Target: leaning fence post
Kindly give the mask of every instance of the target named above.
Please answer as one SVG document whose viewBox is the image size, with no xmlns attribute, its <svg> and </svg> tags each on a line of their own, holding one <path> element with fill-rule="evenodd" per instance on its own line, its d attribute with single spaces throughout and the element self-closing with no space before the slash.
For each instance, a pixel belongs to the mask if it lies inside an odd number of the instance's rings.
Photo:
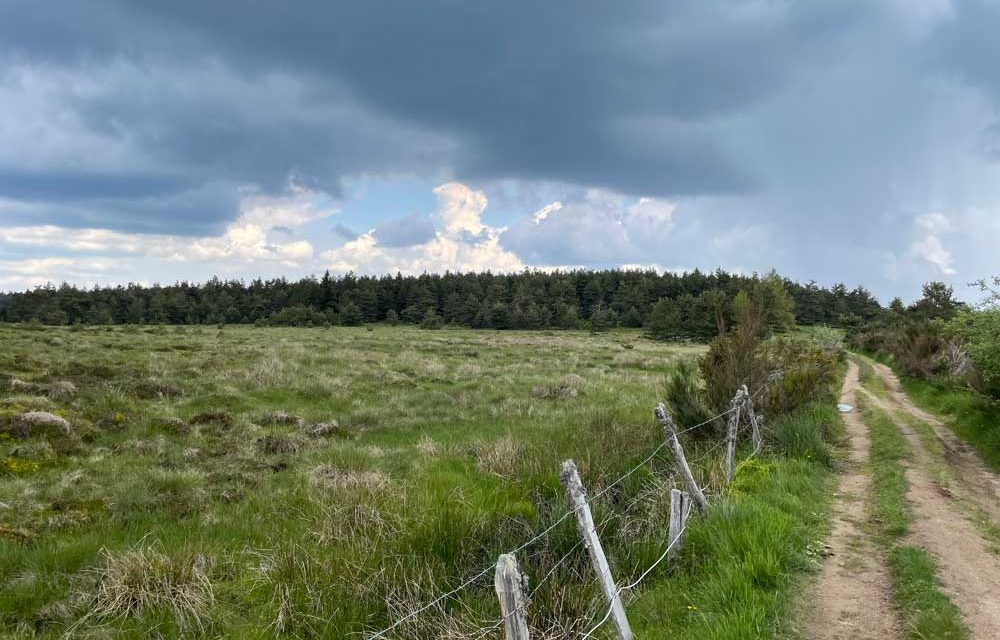
<svg viewBox="0 0 1000 640">
<path fill-rule="evenodd" d="M 511 554 L 501 554 L 497 561 L 495 577 L 495 588 L 500 604 L 506 640 L 529 640 L 529 633 L 526 621 L 526 612 L 527 600 L 524 592 L 525 581 L 520 572 L 515 557 Z"/>
<path fill-rule="evenodd" d="M 753 403 L 748 390 L 747 385 L 743 385 L 742 389 L 744 394 L 744 404 L 747 412 L 747 416 L 752 428 L 752 439 L 755 452 L 759 451 L 762 445 L 762 437 L 758 418 L 753 407 Z"/>
<path fill-rule="evenodd" d="M 677 436 L 676 429 L 672 419 L 664 405 L 660 402 L 653 412 L 663 428 L 665 438 L 667 439 L 674 453 L 677 466 L 687 485 L 690 496 L 693 500 L 699 514 L 704 515 L 707 510 L 707 500 L 698 485 L 691 471 L 686 459 L 683 448 Z"/>
<path fill-rule="evenodd" d="M 739 388 L 732 402 L 731 406 L 733 411 L 730 415 L 728 423 L 727 444 L 726 471 L 727 484 L 732 482 L 734 474 L 734 463 L 737 434 L 743 402 L 743 388 Z"/>
<path fill-rule="evenodd" d="M 673 559 L 677 554 L 683 544 L 684 530 L 685 524 L 690 512 L 690 500 L 688 494 L 675 488 L 670 490 L 670 507 L 668 537 L 668 545 L 670 549 L 667 559 Z"/>
<path fill-rule="evenodd" d="M 596 530 L 587 499 L 586 491 L 580 479 L 575 463 L 571 460 L 565 460 L 562 465 L 560 476 L 561 482 L 566 488 L 567 494 L 577 518 L 578 530 L 587 549 L 603 593 L 610 606 L 613 622 L 620 640 L 632 640 L 633 636 L 605 554 Z"/>
</svg>

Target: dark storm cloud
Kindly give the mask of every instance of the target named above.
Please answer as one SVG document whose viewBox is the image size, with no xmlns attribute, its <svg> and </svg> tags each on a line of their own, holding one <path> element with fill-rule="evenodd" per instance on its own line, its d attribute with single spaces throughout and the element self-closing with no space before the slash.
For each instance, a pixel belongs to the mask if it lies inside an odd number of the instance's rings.
<svg viewBox="0 0 1000 640">
<path fill-rule="evenodd" d="M 652 195 L 746 192 L 757 187 L 756 169 L 704 121 L 736 115 L 780 91 L 800 65 L 832 48 L 871 12 L 865 2 L 756 3 L 734 7 L 730 2 L 546 3 L 492 3 L 387 1 L 248 3 L 216 2 L 14 2 L 0 6 L 0 50 L 7 65 L 41 76 L 61 71 L 81 82 L 49 91 L 44 98 L 73 117 L 71 134 L 97 136 L 110 143 L 128 143 L 151 188 L 135 197 L 162 197 L 165 184 L 189 190 L 192 181 L 248 184 L 279 193 L 291 179 L 338 196 L 343 177 L 361 174 L 412 173 L 470 179 L 515 178 L 558 181 Z M 0 197 L 19 198 L 36 183 L 59 203 L 92 193 L 114 194 L 141 185 L 140 179 L 79 169 L 75 176 L 56 166 L 51 177 L 34 176 L 18 186 L 0 179 Z M 232 209 L 203 214 L 220 221 L 236 215 Z"/>
<path fill-rule="evenodd" d="M 223 183 L 207 183 L 190 189 L 166 192 L 153 189 L 141 194 L 127 190 L 116 197 L 111 194 L 100 195 L 101 191 L 118 183 L 115 179 L 101 178 L 67 186 L 60 190 L 53 187 L 43 200 L 42 192 L 32 193 L 33 199 L 18 201 L 16 206 L 0 207 L 0 224 L 24 225 L 51 224 L 71 228 L 102 228 L 141 233 L 208 235 L 215 233 L 232 212 L 239 209 L 239 191 L 235 184 Z M 18 186 L 18 192 L 24 192 L 24 186 Z"/>
<path fill-rule="evenodd" d="M 934 60 L 944 70 L 973 83 L 989 92 L 996 98 L 1000 98 L 1000 67 L 996 64 L 1000 56 L 1000 5 L 990 0 L 955 0 L 952 4 L 952 17 L 942 22 L 933 41 Z"/>
<path fill-rule="evenodd" d="M 86 170 L 74 171 L 59 170 L 37 171 L 0 170 L 0 192 L 9 198 L 25 201 L 67 201 L 97 198 L 161 197 L 182 190 L 187 184 L 182 180 L 162 175 L 92 173 Z"/>
<path fill-rule="evenodd" d="M 222 49 L 246 73 L 295 69 L 323 82 L 336 80 L 370 109 L 458 137 L 461 154 L 452 168 L 460 178 L 507 177 L 554 179 L 656 195 L 742 191 L 753 187 L 753 170 L 727 149 L 725 141 L 697 126 L 699 119 L 736 114 L 781 89 L 795 68 L 839 42 L 851 27 L 872 13 L 865 2 L 756 3 L 735 8 L 730 2 L 640 2 L 623 5 L 569 2 L 463 3 L 376 0 L 330 4 L 319 10 L 310 2 L 255 5 L 254 11 L 233 11 L 230 5 L 206 5 L 200 2 L 146 3 L 152 19 L 181 25 Z"/>
</svg>

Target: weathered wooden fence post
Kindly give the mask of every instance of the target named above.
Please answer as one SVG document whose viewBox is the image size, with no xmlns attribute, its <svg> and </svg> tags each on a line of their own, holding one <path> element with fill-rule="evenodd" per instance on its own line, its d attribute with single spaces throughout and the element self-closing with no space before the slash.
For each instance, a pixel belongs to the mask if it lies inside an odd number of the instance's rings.
<svg viewBox="0 0 1000 640">
<path fill-rule="evenodd" d="M 507 640 L 529 640 L 529 633 L 526 620 L 526 610 L 527 602 L 525 594 L 525 582 L 519 570 L 515 557 L 511 554 L 501 554 L 497 561 L 495 577 L 495 588 L 500 604 L 503 623 Z"/>
<path fill-rule="evenodd" d="M 746 384 L 742 388 L 744 395 L 744 406 L 746 410 L 748 419 L 751 425 L 752 431 L 752 439 L 755 452 L 760 450 L 762 443 L 762 438 L 759 421 L 753 407 L 753 403 Z"/>
<path fill-rule="evenodd" d="M 735 453 L 737 438 L 737 433 L 740 421 L 744 398 L 743 388 L 739 388 L 731 404 L 733 411 L 729 416 L 727 438 L 726 476 L 727 484 L 732 482 L 734 474 Z"/>
<path fill-rule="evenodd" d="M 684 530 L 685 525 L 690 512 L 690 500 L 688 494 L 677 489 L 671 489 L 670 496 L 670 510 L 668 536 L 668 545 L 670 548 L 668 559 L 672 559 L 676 556 L 683 544 Z"/>
<path fill-rule="evenodd" d="M 664 405 L 660 402 L 653 412 L 663 428 L 664 434 L 674 452 L 677 468 L 685 480 L 690 496 L 700 515 L 704 515 L 707 510 L 707 500 L 694 478 L 686 459 L 683 448 L 678 438 L 674 424 Z"/>
<path fill-rule="evenodd" d="M 587 495 L 579 476 L 575 463 L 571 460 L 565 460 L 562 465 L 560 479 L 566 489 L 568 497 L 577 518 L 578 530 L 588 551 L 603 593 L 610 607 L 613 622 L 620 640 L 632 640 L 633 636 L 603 548 L 597 533 L 587 499 Z"/>
</svg>

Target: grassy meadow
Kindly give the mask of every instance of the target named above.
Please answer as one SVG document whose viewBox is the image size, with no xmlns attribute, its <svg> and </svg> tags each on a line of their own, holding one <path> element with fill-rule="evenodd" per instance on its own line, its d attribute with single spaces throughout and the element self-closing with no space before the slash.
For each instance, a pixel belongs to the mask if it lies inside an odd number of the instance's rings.
<svg viewBox="0 0 1000 640">
<path fill-rule="evenodd" d="M 574 457 L 592 494 L 644 459 L 662 440 L 651 413 L 669 372 L 704 349 L 647 341 L 634 332 L 424 330 L 383 326 L 369 328 L 133 327 L 48 328 L 0 326 L 0 635 L 8 637 L 342 637 L 376 631 L 490 566 L 498 556 L 558 521 L 568 507 L 558 478 L 559 462 Z M 705 638 L 784 637 L 795 630 L 783 621 L 801 575 L 814 568 L 826 521 L 832 461 L 825 441 L 838 422 L 834 412 L 817 409 L 772 423 L 770 437 L 790 445 L 743 466 L 713 517 L 694 523 L 680 560 L 649 575 L 633 606 L 640 638 L 695 629 Z M 575 637 L 605 609 L 571 517 L 517 556 L 534 590 L 528 619 L 539 638 Z M 672 461 L 665 451 L 592 505 L 619 583 L 638 577 L 665 548 Z M 391 638 L 495 638 L 498 611 L 490 573 L 392 631 Z M 710 428 L 701 437 L 685 440 L 697 477 L 717 497 L 723 475 L 720 442 Z M 53 412 L 71 427 L 21 424 L 27 411 Z"/>
</svg>

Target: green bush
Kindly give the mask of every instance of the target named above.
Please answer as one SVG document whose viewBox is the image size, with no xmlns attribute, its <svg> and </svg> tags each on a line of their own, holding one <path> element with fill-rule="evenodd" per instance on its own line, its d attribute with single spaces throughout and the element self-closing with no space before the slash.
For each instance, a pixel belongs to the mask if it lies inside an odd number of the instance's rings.
<svg viewBox="0 0 1000 640">
<path fill-rule="evenodd" d="M 764 344 L 765 359 L 770 369 L 783 372 L 780 381 L 770 384 L 760 400 L 755 402 L 767 415 L 779 415 L 789 413 L 802 406 L 815 401 L 834 402 L 836 385 L 838 378 L 838 366 L 845 356 L 843 349 L 824 344 L 803 336 L 774 338 Z"/>
<path fill-rule="evenodd" d="M 617 314 L 613 309 L 601 306 L 598 306 L 592 313 L 590 321 L 592 331 L 597 332 L 603 332 L 615 327 L 618 323 L 618 318 Z"/>
<path fill-rule="evenodd" d="M 905 308 L 900 300 L 894 300 L 886 312 L 869 324 L 851 328 L 848 336 L 851 346 L 862 351 L 890 356 L 896 364 L 907 374 L 915 377 L 928 378 L 952 373 L 955 366 L 955 355 L 961 350 L 956 350 L 955 333 L 951 320 L 966 307 L 954 299 L 952 289 L 940 282 L 932 282 L 924 285 L 922 298 Z"/>
<path fill-rule="evenodd" d="M 340 308 L 340 319 L 342 324 L 346 326 L 359 326 L 364 322 L 364 318 L 360 309 L 357 305 L 352 302 L 348 302 Z"/>
<path fill-rule="evenodd" d="M 711 342 L 707 354 L 701 359 L 700 370 L 705 383 L 704 404 L 711 412 L 718 413 L 728 408 L 737 389 L 745 384 L 754 397 L 755 408 L 772 418 L 785 415 L 806 404 L 817 401 L 832 403 L 838 377 L 838 366 L 845 356 L 839 337 L 823 331 L 773 336 L 775 331 L 786 327 L 788 304 L 779 279 L 772 274 L 748 291 L 740 291 L 732 303 L 735 327 Z"/>
<path fill-rule="evenodd" d="M 326 315 L 310 307 L 303 305 L 298 305 L 287 307 L 271 315 L 267 320 L 267 324 L 271 326 L 321 326 L 328 323 L 328 319 Z"/>
<path fill-rule="evenodd" d="M 718 337 L 710 343 L 709 350 L 700 362 L 701 375 L 705 383 L 705 403 L 713 413 L 721 412 L 728 408 L 737 389 L 745 383 L 752 392 L 759 389 L 766 383 L 768 376 L 773 370 L 760 336 L 743 325 L 737 327 L 726 334 Z"/>
<path fill-rule="evenodd" d="M 428 309 L 420 323 L 420 328 L 424 329 L 433 330 L 441 329 L 443 325 L 443 319 L 432 309 Z"/>
<path fill-rule="evenodd" d="M 685 360 L 678 363 L 667 377 L 665 385 L 665 400 L 675 421 L 683 428 L 688 428 L 706 421 L 712 416 L 704 403 L 702 390 L 699 384 L 697 367 L 689 360 Z M 702 432 L 712 429 L 712 425 L 705 425 Z"/>
<path fill-rule="evenodd" d="M 962 313 L 949 324 L 949 328 L 963 339 L 964 348 L 975 370 L 971 383 L 978 389 L 996 398 L 1000 398 L 1000 308 L 980 311 L 967 311 Z"/>
</svg>

